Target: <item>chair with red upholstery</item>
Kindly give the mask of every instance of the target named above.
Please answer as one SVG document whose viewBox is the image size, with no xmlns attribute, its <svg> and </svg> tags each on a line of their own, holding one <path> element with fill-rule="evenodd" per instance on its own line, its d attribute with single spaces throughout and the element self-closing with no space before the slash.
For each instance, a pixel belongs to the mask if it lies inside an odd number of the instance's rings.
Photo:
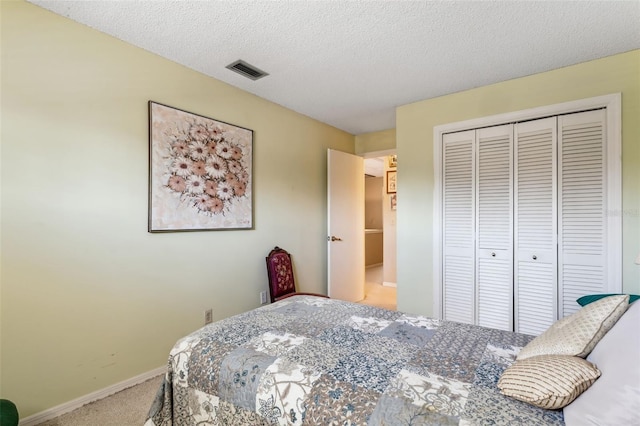
<svg viewBox="0 0 640 426">
<path fill-rule="evenodd" d="M 292 262 L 290 254 L 285 250 L 276 246 L 266 257 L 266 261 L 268 274 L 270 295 L 272 303 L 294 295 L 312 295 L 326 298 L 327 296 L 321 294 L 297 292 L 295 285 Z"/>
</svg>

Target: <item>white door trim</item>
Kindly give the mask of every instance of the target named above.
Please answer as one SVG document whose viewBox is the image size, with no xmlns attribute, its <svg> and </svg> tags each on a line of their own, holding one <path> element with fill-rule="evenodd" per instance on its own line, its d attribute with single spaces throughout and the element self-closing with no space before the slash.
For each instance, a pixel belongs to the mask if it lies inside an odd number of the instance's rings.
<svg viewBox="0 0 640 426">
<path fill-rule="evenodd" d="M 441 191 L 442 179 L 442 134 L 504 124 L 606 107 L 607 149 L 607 201 L 608 221 L 607 242 L 609 249 L 607 267 L 611 292 L 620 292 L 622 284 L 622 232 L 621 151 L 621 93 L 606 95 L 524 110 L 511 112 L 435 126 L 433 130 L 434 172 L 433 250 L 434 254 L 433 261 L 433 309 L 434 317 L 442 318 L 442 220 L 442 195 Z"/>
</svg>

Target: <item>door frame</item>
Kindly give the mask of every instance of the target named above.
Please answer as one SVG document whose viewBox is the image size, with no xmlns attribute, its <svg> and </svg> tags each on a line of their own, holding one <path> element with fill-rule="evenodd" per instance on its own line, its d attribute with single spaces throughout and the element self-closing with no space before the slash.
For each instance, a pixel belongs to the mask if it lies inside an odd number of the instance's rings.
<svg viewBox="0 0 640 426">
<path fill-rule="evenodd" d="M 606 152 L 607 170 L 607 201 L 606 210 L 611 213 L 607 216 L 607 245 L 608 249 L 607 266 L 608 280 L 611 292 L 620 292 L 622 283 L 622 230 L 621 133 L 621 92 L 606 95 L 489 116 L 435 126 L 433 130 L 434 167 L 433 208 L 433 281 L 433 307 L 434 317 L 441 318 L 443 313 L 442 298 L 443 293 L 442 282 L 442 193 L 441 188 L 443 180 L 442 171 L 442 134 L 506 124 L 595 109 L 606 108 L 606 126 L 607 148 Z"/>
<path fill-rule="evenodd" d="M 397 155 L 397 148 L 392 148 L 390 149 L 367 152 L 359 154 L 363 159 L 372 158 L 386 157 L 392 155 Z M 396 277 L 395 282 L 385 281 L 385 272 L 387 271 L 386 267 L 389 267 L 389 261 L 387 261 L 385 266 L 385 261 L 383 255 L 383 262 L 382 266 L 383 270 L 383 281 L 382 285 L 397 288 L 397 236 L 396 234 L 395 261 L 395 267 Z M 387 230 L 386 234 L 388 238 L 388 230 L 384 223 L 384 214 L 383 217 L 383 234 Z M 383 179 L 386 186 L 386 176 Z M 396 217 L 396 231 L 397 229 L 397 215 Z M 383 253 L 385 249 L 383 245 Z M 387 200 L 383 200 L 384 203 Z M 384 238 L 383 243 L 384 245 Z"/>
</svg>

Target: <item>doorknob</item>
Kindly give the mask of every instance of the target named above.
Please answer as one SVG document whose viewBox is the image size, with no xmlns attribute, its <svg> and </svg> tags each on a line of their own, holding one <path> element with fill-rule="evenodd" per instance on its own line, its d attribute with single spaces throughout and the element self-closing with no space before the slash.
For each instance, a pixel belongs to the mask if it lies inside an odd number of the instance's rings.
<svg viewBox="0 0 640 426">
<path fill-rule="evenodd" d="M 327 236 L 328 241 L 342 241 L 342 239 L 338 237 L 332 236 L 328 237 Z"/>
</svg>

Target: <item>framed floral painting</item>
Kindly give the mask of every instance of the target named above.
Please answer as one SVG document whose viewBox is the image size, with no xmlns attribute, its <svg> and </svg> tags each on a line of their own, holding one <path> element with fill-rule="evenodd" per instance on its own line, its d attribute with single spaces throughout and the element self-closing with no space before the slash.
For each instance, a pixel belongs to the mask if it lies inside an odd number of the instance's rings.
<svg viewBox="0 0 640 426">
<path fill-rule="evenodd" d="M 154 232 L 253 229 L 252 166 L 253 131 L 158 103 L 149 100 L 149 207 L 148 232 Z"/>
</svg>

